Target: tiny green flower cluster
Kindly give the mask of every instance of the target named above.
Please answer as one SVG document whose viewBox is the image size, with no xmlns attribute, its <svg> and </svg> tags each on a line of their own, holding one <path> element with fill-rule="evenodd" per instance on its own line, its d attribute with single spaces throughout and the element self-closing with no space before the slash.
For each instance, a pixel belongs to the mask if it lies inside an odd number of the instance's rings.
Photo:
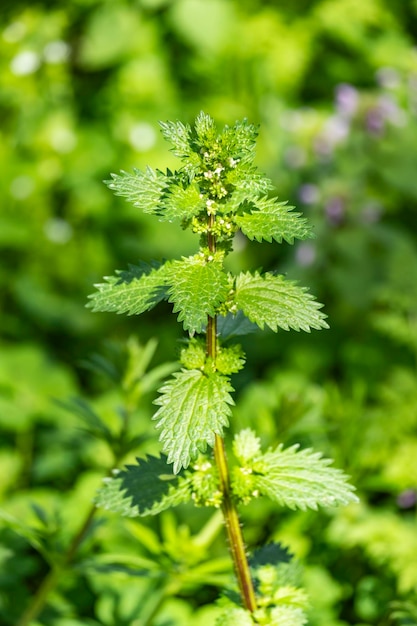
<svg viewBox="0 0 417 626">
<path fill-rule="evenodd" d="M 223 499 L 221 491 L 219 487 L 219 479 L 217 470 L 215 466 L 208 458 L 203 456 L 195 463 L 191 477 L 191 498 L 196 506 L 212 506 L 216 508 L 220 508 Z"/>
<path fill-rule="evenodd" d="M 244 352 L 239 344 L 235 344 L 227 347 L 219 345 L 215 360 L 207 356 L 206 351 L 205 342 L 200 338 L 193 337 L 187 342 L 187 346 L 181 350 L 180 360 L 182 365 L 188 370 L 196 369 L 200 370 L 208 374 L 216 371 L 226 376 L 236 373 L 243 368 L 245 360 Z"/>
</svg>

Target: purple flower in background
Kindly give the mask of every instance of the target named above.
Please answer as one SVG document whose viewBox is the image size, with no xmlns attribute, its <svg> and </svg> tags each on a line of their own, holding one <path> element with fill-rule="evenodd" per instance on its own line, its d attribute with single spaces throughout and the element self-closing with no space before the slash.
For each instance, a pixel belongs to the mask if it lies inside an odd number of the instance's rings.
<svg viewBox="0 0 417 626">
<path fill-rule="evenodd" d="M 417 491 L 414 489 L 407 489 L 398 495 L 397 499 L 397 503 L 399 507 L 403 509 L 407 509 L 411 508 L 415 506 L 417 502 Z"/>
<path fill-rule="evenodd" d="M 357 89 L 351 85 L 346 83 L 340 83 L 336 88 L 336 107 L 339 114 L 344 117 L 351 118 L 356 112 L 358 108 L 359 100 L 359 95 Z"/>
<path fill-rule="evenodd" d="M 317 154 L 322 157 L 327 157 L 331 155 L 335 147 L 343 141 L 348 136 L 350 129 L 349 120 L 341 115 L 333 115 L 327 119 L 321 132 L 316 138 L 314 143 L 314 147 Z"/>
<path fill-rule="evenodd" d="M 320 198 L 320 192 L 318 186 L 311 183 L 307 183 L 299 187 L 298 196 L 300 200 L 303 204 L 310 205 L 314 204 L 318 202 Z"/>
<path fill-rule="evenodd" d="M 341 197 L 335 197 L 332 198 L 326 203 L 325 208 L 325 213 L 328 220 L 331 224 L 337 226 L 342 222 L 344 216 L 345 210 L 344 203 Z"/>
<path fill-rule="evenodd" d="M 405 112 L 400 108 L 395 100 L 390 95 L 386 94 L 378 98 L 376 105 L 369 109 L 365 119 L 366 129 L 372 134 L 377 135 L 381 135 L 385 127 L 387 121 L 397 126 L 403 126 L 406 122 Z"/>
<path fill-rule="evenodd" d="M 371 134 L 376 136 L 380 136 L 384 130 L 385 124 L 385 120 L 384 116 L 378 105 L 368 110 L 366 114 L 365 121 L 365 126 L 367 131 Z"/>
</svg>

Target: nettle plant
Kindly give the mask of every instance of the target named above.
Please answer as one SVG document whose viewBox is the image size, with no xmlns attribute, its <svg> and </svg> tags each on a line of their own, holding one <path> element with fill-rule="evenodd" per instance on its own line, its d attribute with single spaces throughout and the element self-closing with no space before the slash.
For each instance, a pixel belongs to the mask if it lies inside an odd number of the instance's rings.
<svg viewBox="0 0 417 626">
<path fill-rule="evenodd" d="M 191 501 L 198 506 L 221 508 L 237 581 L 237 593 L 228 593 L 217 624 L 262 624 L 299 626 L 306 623 L 307 598 L 298 578 L 298 570 L 287 551 L 270 544 L 248 559 L 237 508 L 256 498 L 268 497 L 280 506 L 303 510 L 349 503 L 357 499 L 345 475 L 319 453 L 293 446 L 285 449 L 281 442 L 273 449 L 262 451 L 259 437 L 250 428 L 236 433 L 227 454 L 224 435 L 231 419 L 233 406 L 231 376 L 243 368 L 245 356 L 241 346 L 234 340 L 254 327 L 303 331 L 328 328 L 320 305 L 305 288 L 275 273 L 245 272 L 234 275 L 225 269 L 224 261 L 232 249 L 237 230 L 251 240 L 283 243 L 312 237 L 307 221 L 286 204 L 269 195 L 274 186 L 254 165 L 257 128 L 245 120 L 219 132 L 210 116 L 200 113 L 193 127 L 179 122 L 161 123 L 162 133 L 183 165 L 176 171 L 147 170 L 116 174 L 107 183 L 110 189 L 161 221 L 179 221 L 183 228 L 199 234 L 199 249 L 194 256 L 129 267 L 98 285 L 89 305 L 95 311 L 110 311 L 132 315 L 147 312 L 162 300 L 169 301 L 188 335 L 180 355 L 181 368 L 165 382 L 155 403 L 159 407 L 153 417 L 160 433 L 161 457 L 148 457 L 117 471 L 98 493 L 96 504 L 130 517 L 154 515 L 166 509 Z"/>
</svg>

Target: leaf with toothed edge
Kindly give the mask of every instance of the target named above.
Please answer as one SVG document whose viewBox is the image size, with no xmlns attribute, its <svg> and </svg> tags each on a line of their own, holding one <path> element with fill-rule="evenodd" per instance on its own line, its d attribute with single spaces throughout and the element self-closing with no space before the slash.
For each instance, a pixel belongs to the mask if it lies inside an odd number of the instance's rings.
<svg viewBox="0 0 417 626">
<path fill-rule="evenodd" d="M 208 375 L 199 370 L 183 370 L 176 373 L 160 390 L 161 396 L 154 402 L 160 407 L 152 418 L 158 421 L 157 428 L 161 430 L 160 440 L 164 451 L 168 457 L 168 463 L 174 463 L 174 473 L 178 472 L 182 467 L 186 468 L 196 458 L 210 446 L 214 446 L 215 434 L 222 435 L 223 428 L 227 426 L 231 412 L 230 405 L 235 404 L 230 394 L 233 390 L 227 377 L 216 372 Z"/>
<path fill-rule="evenodd" d="M 322 457 L 321 453 L 307 449 L 299 450 L 299 446 L 295 445 L 286 449 L 280 444 L 275 450 L 267 452 L 253 462 L 253 482 L 255 489 L 259 490 L 260 495 L 264 495 L 278 503 L 291 509 L 298 509 L 305 510 L 309 508 L 316 510 L 319 506 L 330 507 L 347 504 L 359 501 L 354 492 L 354 487 L 348 483 L 348 478 L 341 470 L 331 467 L 333 460 Z"/>
<path fill-rule="evenodd" d="M 256 323 L 262 330 L 266 324 L 275 332 L 280 328 L 287 330 L 291 328 L 297 331 L 302 330 L 310 332 L 311 328 L 319 330 L 328 327 L 324 315 L 319 309 L 323 306 L 304 288 L 299 286 L 294 282 L 287 280 L 282 276 L 278 276 L 268 273 L 261 276 L 258 272 L 254 274 L 248 272 L 239 274 L 236 280 L 235 303 L 236 307 L 244 313 L 250 321 Z"/>
<path fill-rule="evenodd" d="M 159 209 L 160 201 L 168 184 L 168 176 L 158 170 L 154 171 L 148 166 L 144 172 L 134 168 L 133 175 L 122 170 L 119 174 L 111 174 L 111 180 L 104 181 L 107 185 L 116 195 L 124 197 L 135 206 L 150 214 L 159 214 Z"/>
<path fill-rule="evenodd" d="M 157 457 L 149 456 L 145 459 L 137 459 L 137 465 L 129 465 L 124 469 L 115 473 L 114 477 L 104 479 L 104 486 L 97 492 L 95 500 L 96 505 L 128 517 L 134 517 L 150 515 L 154 515 L 166 509 L 191 500 L 191 481 L 179 474 L 173 475 L 171 467 L 167 465 L 167 460 L 166 456 Z"/>
<path fill-rule="evenodd" d="M 151 309 L 159 302 L 166 297 L 167 264 L 159 265 L 153 265 L 130 266 L 129 271 L 118 271 L 115 276 L 105 278 L 106 282 L 96 285 L 97 291 L 89 296 L 90 302 L 86 305 L 94 311 L 125 313 L 129 315 L 140 314 Z"/>
<path fill-rule="evenodd" d="M 168 293 L 170 302 L 174 304 L 174 312 L 179 312 L 178 320 L 183 323 L 184 329 L 193 333 L 202 331 L 207 322 L 207 317 L 215 315 L 217 307 L 227 298 L 229 287 L 227 276 L 220 261 L 207 261 L 204 256 L 197 255 L 171 262 L 166 276 L 169 287 Z"/>
<path fill-rule="evenodd" d="M 294 244 L 294 239 L 304 239 L 313 237 L 311 231 L 306 219 L 302 218 L 300 214 L 292 210 L 294 207 L 288 205 L 287 202 L 278 202 L 276 198 L 261 198 L 256 200 L 252 200 L 245 209 L 250 208 L 242 214 L 235 217 L 235 222 L 245 236 L 252 240 L 272 242 L 273 239 L 279 243 L 285 240 L 290 244 Z"/>
</svg>

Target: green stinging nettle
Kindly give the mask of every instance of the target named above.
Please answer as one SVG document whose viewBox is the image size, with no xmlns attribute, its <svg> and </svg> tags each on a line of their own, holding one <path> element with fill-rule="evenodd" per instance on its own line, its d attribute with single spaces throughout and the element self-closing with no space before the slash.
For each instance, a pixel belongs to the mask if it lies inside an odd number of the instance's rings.
<svg viewBox="0 0 417 626">
<path fill-rule="evenodd" d="M 136 460 L 138 464 L 126 467 L 106 482 L 97 497 L 97 504 L 130 517 L 156 514 L 170 507 L 191 501 L 198 505 L 220 507 L 223 514 L 241 600 L 227 600 L 217 624 L 260 624 L 301 626 L 306 623 L 307 600 L 287 553 L 270 546 L 259 560 L 256 555 L 248 562 L 236 506 L 265 495 L 281 506 L 302 509 L 333 506 L 356 501 L 354 490 L 341 470 L 330 467 L 331 462 L 309 449 L 300 451 L 297 446 L 284 449 L 282 444 L 263 452 L 257 435 L 248 428 L 234 436 L 230 462 L 226 455 L 223 435 L 231 417 L 233 403 L 230 377 L 244 366 L 245 356 L 240 345 L 232 341 L 254 324 L 260 328 L 305 330 L 328 328 L 321 306 L 306 289 L 280 275 L 257 272 L 234 275 L 224 269 L 224 260 L 231 251 L 234 235 L 238 230 L 250 240 L 291 243 L 312 236 L 307 221 L 286 204 L 268 195 L 273 188 L 271 181 L 260 173 L 254 165 L 257 128 L 244 120 L 219 132 L 210 116 L 200 113 L 193 128 L 178 122 L 161 123 L 162 133 L 183 165 L 177 171 L 145 170 L 113 175 L 108 187 L 142 210 L 168 222 L 177 221 L 201 236 L 196 255 L 162 263 L 141 263 L 106 279 L 92 296 L 89 305 L 95 311 L 111 311 L 133 315 L 150 310 L 160 301 L 168 299 L 189 337 L 180 359 L 182 367 L 161 388 L 154 417 L 162 448 L 162 456 Z"/>
</svg>

